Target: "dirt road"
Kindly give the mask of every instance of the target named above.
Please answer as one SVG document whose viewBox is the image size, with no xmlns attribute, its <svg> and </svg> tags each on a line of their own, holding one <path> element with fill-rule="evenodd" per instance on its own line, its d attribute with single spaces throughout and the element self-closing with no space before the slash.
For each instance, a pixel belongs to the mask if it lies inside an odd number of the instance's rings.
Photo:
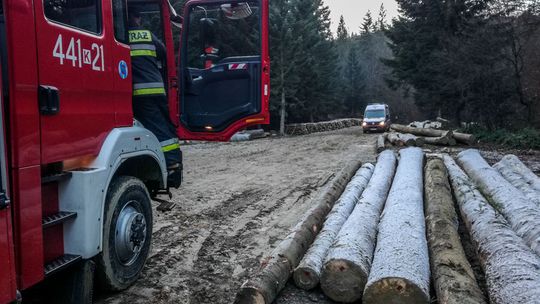
<svg viewBox="0 0 540 304">
<path fill-rule="evenodd" d="M 183 147 L 185 163 L 185 181 L 180 190 L 174 191 L 175 209 L 167 213 L 154 212 L 153 247 L 142 277 L 133 287 L 122 293 L 107 295 L 98 295 L 98 303 L 151 303 L 227 304 L 232 303 L 237 289 L 248 276 L 256 271 L 260 261 L 289 231 L 309 207 L 310 199 L 346 161 L 355 155 L 359 155 L 362 161 L 374 161 L 374 135 L 363 135 L 358 127 L 343 130 L 300 137 L 264 139 L 250 142 L 217 144 L 213 143 L 194 144 Z"/>
</svg>

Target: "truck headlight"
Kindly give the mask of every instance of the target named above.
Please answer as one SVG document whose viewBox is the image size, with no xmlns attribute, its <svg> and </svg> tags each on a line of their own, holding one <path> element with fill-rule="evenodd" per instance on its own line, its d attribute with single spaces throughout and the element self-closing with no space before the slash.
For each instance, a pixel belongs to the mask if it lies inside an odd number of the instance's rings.
<svg viewBox="0 0 540 304">
<path fill-rule="evenodd" d="M 383 121 L 378 124 L 381 126 L 385 126 L 385 122 Z"/>
<path fill-rule="evenodd" d="M 362 122 L 362 126 L 364 127 L 367 126 L 367 122 Z"/>
</svg>

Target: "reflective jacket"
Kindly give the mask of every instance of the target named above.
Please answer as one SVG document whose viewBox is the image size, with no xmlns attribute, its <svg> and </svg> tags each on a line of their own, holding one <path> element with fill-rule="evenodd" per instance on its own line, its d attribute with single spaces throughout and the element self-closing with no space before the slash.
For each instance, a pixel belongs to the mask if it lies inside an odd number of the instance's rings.
<svg viewBox="0 0 540 304">
<path fill-rule="evenodd" d="M 133 96 L 139 96 L 166 95 L 166 92 L 163 77 L 160 70 L 160 62 L 164 62 L 166 58 L 166 49 L 162 42 L 153 34 L 148 30 L 137 28 L 131 28 L 129 31 L 129 41 L 131 49 L 131 53 L 133 77 Z"/>
</svg>

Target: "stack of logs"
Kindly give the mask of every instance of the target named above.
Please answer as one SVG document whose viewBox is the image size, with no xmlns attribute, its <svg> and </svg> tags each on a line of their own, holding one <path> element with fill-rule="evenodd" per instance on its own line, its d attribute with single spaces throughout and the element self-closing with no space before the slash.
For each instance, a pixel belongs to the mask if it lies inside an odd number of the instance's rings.
<svg viewBox="0 0 540 304">
<path fill-rule="evenodd" d="M 273 303 L 291 275 L 299 288 L 310 290 L 319 285 L 325 294 L 334 301 L 345 303 L 430 303 L 435 296 L 439 303 L 460 303 L 483 304 L 490 302 L 499 304 L 522 303 L 540 303 L 540 178 L 533 173 L 515 156 L 507 156 L 494 167 L 489 166 L 477 150 L 467 150 L 459 154 L 456 161 L 448 155 L 429 155 L 426 163 L 424 153 L 418 147 L 400 150 L 399 161 L 394 152 L 387 150 L 380 154 L 376 165 L 353 163 L 341 172 L 318 197 L 313 208 L 263 264 L 261 271 L 241 287 L 235 303 Z M 485 274 L 487 291 L 480 288 L 458 233 L 459 214 L 455 211 L 456 204 L 476 250 L 467 254 L 476 254 Z"/>
<path fill-rule="evenodd" d="M 396 124 L 392 124 L 391 129 L 396 132 L 385 133 L 377 138 L 377 152 L 379 153 L 385 149 L 387 142 L 394 146 L 401 147 L 405 146 L 412 147 L 410 146 L 423 147 L 425 144 L 447 146 L 454 146 L 458 143 L 469 145 L 473 145 L 477 143 L 477 139 L 474 135 L 470 134 L 461 133 L 449 130 L 441 130 L 425 128 L 417 128 Z"/>
<path fill-rule="evenodd" d="M 362 119 L 356 119 L 352 118 L 350 119 L 341 119 L 329 121 L 314 123 L 310 123 L 292 124 L 286 125 L 285 129 L 285 133 L 289 135 L 307 135 L 313 133 L 323 132 L 337 130 L 356 126 L 360 126 L 362 123 Z"/>
</svg>

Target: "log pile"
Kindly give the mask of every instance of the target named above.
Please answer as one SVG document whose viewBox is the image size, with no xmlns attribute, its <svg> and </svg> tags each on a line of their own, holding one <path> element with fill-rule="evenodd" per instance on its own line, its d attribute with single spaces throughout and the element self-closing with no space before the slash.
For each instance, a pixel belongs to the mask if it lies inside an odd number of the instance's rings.
<svg viewBox="0 0 540 304">
<path fill-rule="evenodd" d="M 429 128 L 425 128 L 406 126 L 398 124 L 394 124 L 390 127 L 393 132 L 389 133 L 385 133 L 382 137 L 378 139 L 377 146 L 377 150 L 381 150 L 384 145 L 378 141 L 384 140 L 392 145 L 397 147 L 410 146 L 422 147 L 425 144 L 444 146 L 455 146 L 458 142 L 469 145 L 473 145 L 477 143 L 476 137 L 471 134 L 467 134 L 456 132 L 449 130 L 444 130 Z"/>
<path fill-rule="evenodd" d="M 319 284 L 325 295 L 336 302 L 347 303 L 394 303 L 487 304 L 540 303 L 540 257 L 539 246 L 540 224 L 539 207 L 526 195 L 536 190 L 538 177 L 514 156 L 507 156 L 492 169 L 476 150 L 467 150 L 458 155 L 457 162 L 448 155 L 430 155 L 424 167 L 424 154 L 420 148 L 401 149 L 399 161 L 391 150 L 381 151 L 375 166 L 354 164 L 342 172 L 314 202 L 314 207 L 263 263 L 263 269 L 242 286 L 235 303 L 272 303 L 291 276 L 298 287 L 309 291 Z M 471 259 L 479 260 L 488 287 L 481 289 L 470 264 Z M 464 246 L 457 228 L 461 218 L 474 248 Z"/>
<path fill-rule="evenodd" d="M 357 126 L 361 126 L 362 120 L 358 119 L 350 118 L 352 119 L 342 119 L 330 121 L 314 123 L 310 123 L 292 124 L 287 125 L 285 129 L 285 133 L 289 135 L 306 135 L 314 133 L 330 131 L 342 129 Z"/>
</svg>

